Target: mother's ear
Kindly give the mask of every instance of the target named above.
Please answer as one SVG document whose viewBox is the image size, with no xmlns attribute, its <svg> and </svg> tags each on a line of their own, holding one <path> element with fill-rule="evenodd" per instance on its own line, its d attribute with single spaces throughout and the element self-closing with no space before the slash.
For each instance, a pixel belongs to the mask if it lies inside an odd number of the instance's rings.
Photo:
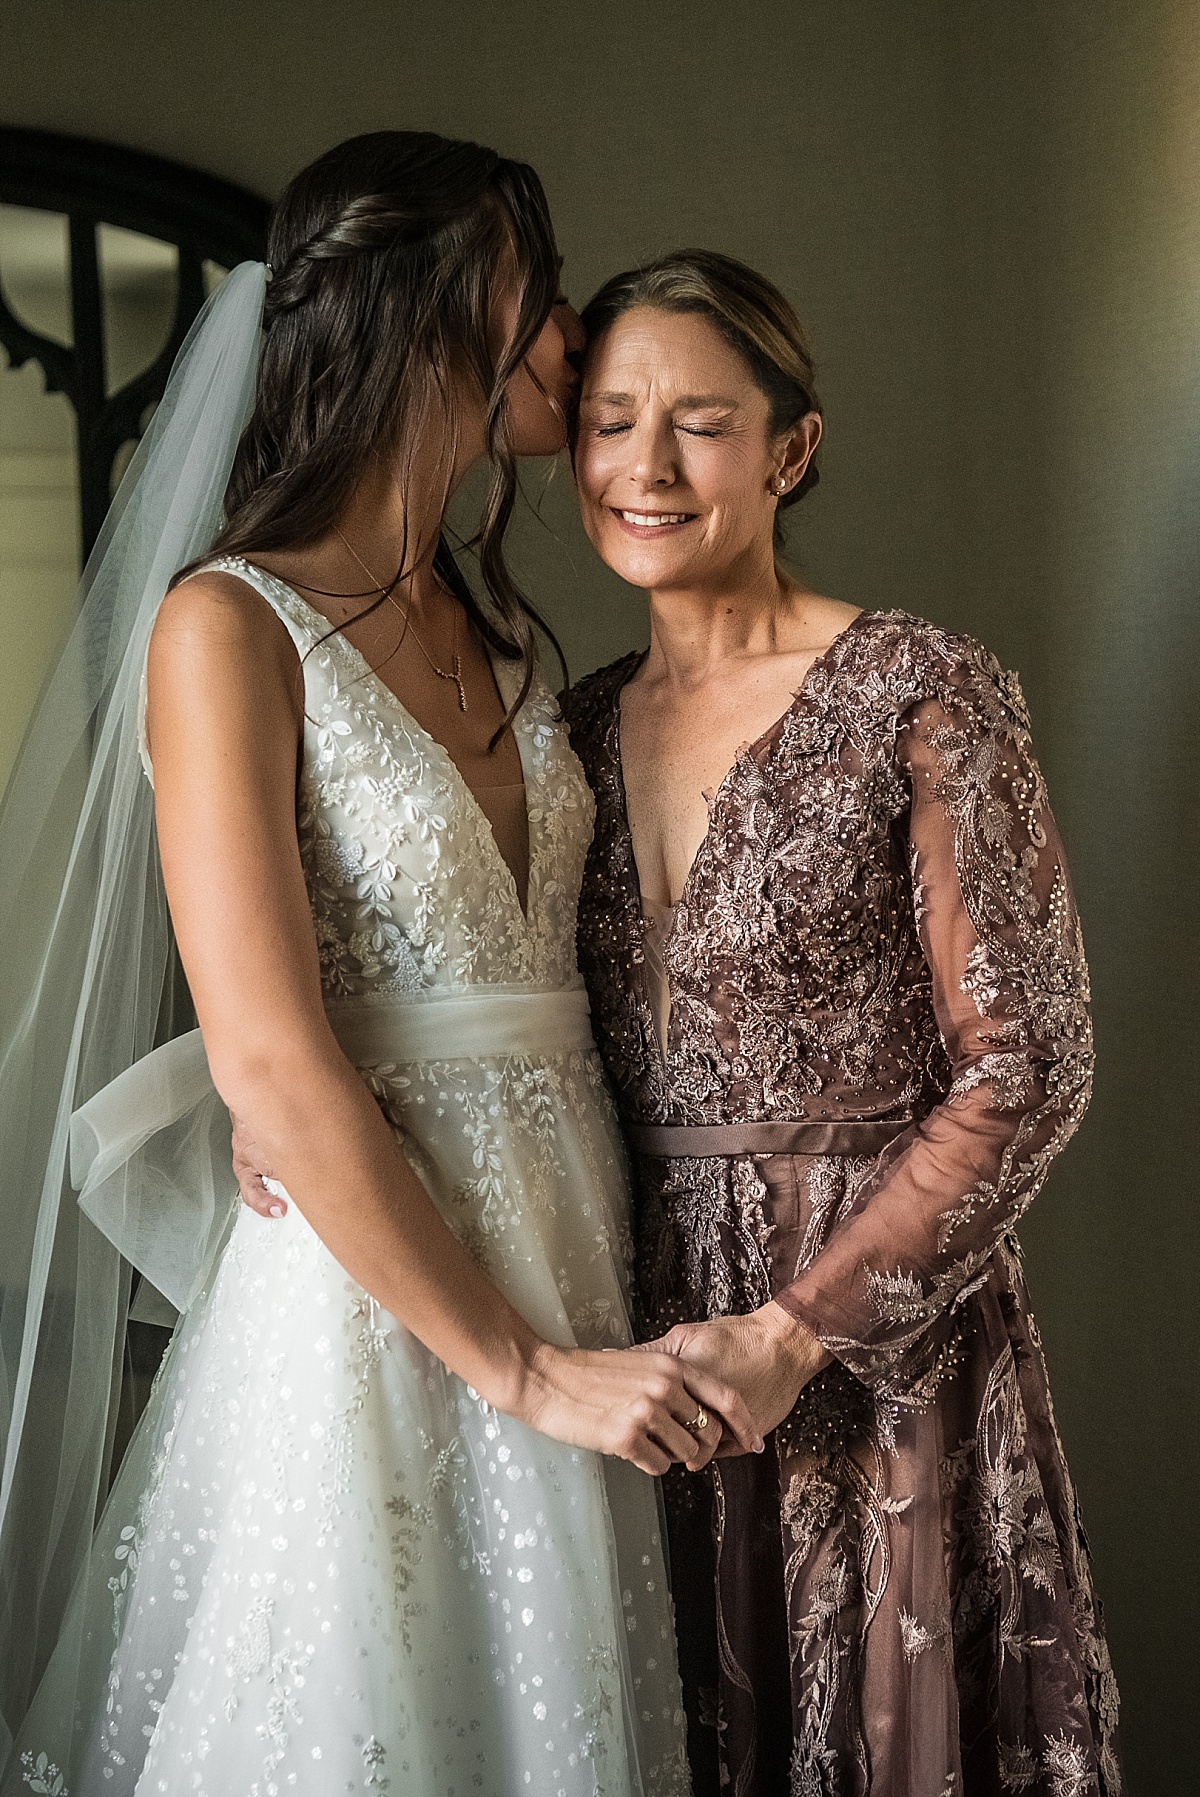
<svg viewBox="0 0 1200 1797">
<path fill-rule="evenodd" d="M 822 418 L 818 412 L 812 411 L 804 415 L 791 430 L 778 439 L 775 454 L 775 488 L 780 498 L 784 498 L 793 491 L 803 478 L 819 445 L 822 434 Z"/>
</svg>

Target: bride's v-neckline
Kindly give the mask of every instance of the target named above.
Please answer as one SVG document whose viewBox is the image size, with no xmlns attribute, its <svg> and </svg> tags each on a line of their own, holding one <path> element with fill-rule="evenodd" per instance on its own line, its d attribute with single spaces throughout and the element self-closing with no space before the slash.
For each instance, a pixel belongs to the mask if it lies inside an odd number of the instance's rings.
<svg viewBox="0 0 1200 1797">
<path fill-rule="evenodd" d="M 695 849 L 677 899 L 658 909 L 670 914 L 671 922 L 663 938 L 664 942 L 686 901 L 704 853 L 711 839 L 717 814 L 727 798 L 729 785 L 744 759 L 766 749 L 768 755 L 785 733 L 789 723 L 807 701 L 814 676 L 864 620 L 876 615 L 871 609 L 859 610 L 807 667 L 785 710 L 752 741 L 739 747 L 724 775 L 708 801 L 708 821 Z M 647 652 L 643 652 L 617 688 L 614 696 L 615 726 L 614 756 L 622 827 L 627 840 L 639 913 L 645 918 L 647 908 L 629 813 L 622 745 L 622 698 L 624 691 L 643 663 Z"/>
<path fill-rule="evenodd" d="M 528 835 L 528 871 L 524 906 L 521 902 L 517 875 L 501 849 L 489 816 L 449 749 L 426 728 L 380 676 L 340 627 L 334 625 L 291 584 L 242 557 L 234 557 L 257 574 L 281 588 L 321 626 L 321 637 L 335 640 L 355 671 L 355 680 L 364 684 L 397 713 L 410 735 L 416 739 L 439 765 L 450 786 L 459 792 L 508 882 L 509 896 L 524 931 L 531 927 L 539 846 L 529 813 L 530 767 L 527 760 L 527 734 L 520 716 L 513 721 L 513 734 L 521 766 Z M 494 661 L 491 668 L 502 702 L 506 699 Z"/>
</svg>

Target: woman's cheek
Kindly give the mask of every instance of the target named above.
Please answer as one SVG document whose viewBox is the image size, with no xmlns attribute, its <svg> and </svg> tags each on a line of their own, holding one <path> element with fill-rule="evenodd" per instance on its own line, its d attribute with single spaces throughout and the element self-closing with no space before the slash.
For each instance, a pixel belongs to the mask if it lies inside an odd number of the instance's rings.
<svg viewBox="0 0 1200 1797">
<path fill-rule="evenodd" d="M 744 460 L 735 447 L 727 443 L 700 440 L 694 444 L 685 460 L 684 472 L 689 484 L 699 497 L 705 496 L 711 499 L 738 491 L 745 484 L 746 474 Z"/>
<path fill-rule="evenodd" d="M 598 506 L 612 471 L 608 464 L 612 458 L 605 456 L 601 443 L 596 439 L 581 435 L 576 451 L 575 472 L 581 500 L 588 509 Z"/>
</svg>

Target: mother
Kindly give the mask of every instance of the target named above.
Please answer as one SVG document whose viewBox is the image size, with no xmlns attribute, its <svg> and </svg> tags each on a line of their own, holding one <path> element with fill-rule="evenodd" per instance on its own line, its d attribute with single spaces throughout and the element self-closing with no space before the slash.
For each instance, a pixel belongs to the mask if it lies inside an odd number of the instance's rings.
<svg viewBox="0 0 1200 1797">
<path fill-rule="evenodd" d="M 640 1331 L 731 1380 L 770 1439 L 767 1453 L 667 1477 L 670 1538 L 696 1792 L 913 1797 L 1020 1791 L 1063 1797 L 1117 1793 L 1116 1692 L 1013 1230 L 1087 1106 L 1091 1060 L 1087 978 L 1074 903 L 1017 681 L 975 642 L 900 612 L 859 611 L 813 594 L 779 564 L 777 513 L 814 485 L 821 421 L 803 329 L 782 294 L 746 267 L 713 254 L 681 253 L 609 281 L 584 312 L 589 341 L 575 463 L 585 527 L 606 563 L 650 595 L 652 643 L 575 687 L 567 717 L 599 806 L 581 910 L 580 951 L 600 1041 L 637 1160 Z"/>
</svg>

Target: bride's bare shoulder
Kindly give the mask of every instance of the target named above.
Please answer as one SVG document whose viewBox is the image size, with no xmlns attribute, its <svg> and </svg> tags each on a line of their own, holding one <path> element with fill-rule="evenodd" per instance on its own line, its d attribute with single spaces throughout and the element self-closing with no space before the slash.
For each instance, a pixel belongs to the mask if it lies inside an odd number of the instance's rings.
<svg viewBox="0 0 1200 1797">
<path fill-rule="evenodd" d="M 151 741 L 185 717 L 195 724 L 205 717 L 211 731 L 285 729 L 290 733 L 302 720 L 304 676 L 298 651 L 281 617 L 254 587 L 226 570 L 201 570 L 172 587 L 162 602 L 150 640 L 147 664 L 147 738 Z"/>
<path fill-rule="evenodd" d="M 197 657 L 251 658 L 251 665 L 266 656 L 284 666 L 295 666 L 299 658 L 287 628 L 274 608 L 250 583 L 223 569 L 201 569 L 173 586 L 164 597 L 156 619 L 151 644 L 151 664 L 165 652 L 184 650 Z"/>
</svg>

